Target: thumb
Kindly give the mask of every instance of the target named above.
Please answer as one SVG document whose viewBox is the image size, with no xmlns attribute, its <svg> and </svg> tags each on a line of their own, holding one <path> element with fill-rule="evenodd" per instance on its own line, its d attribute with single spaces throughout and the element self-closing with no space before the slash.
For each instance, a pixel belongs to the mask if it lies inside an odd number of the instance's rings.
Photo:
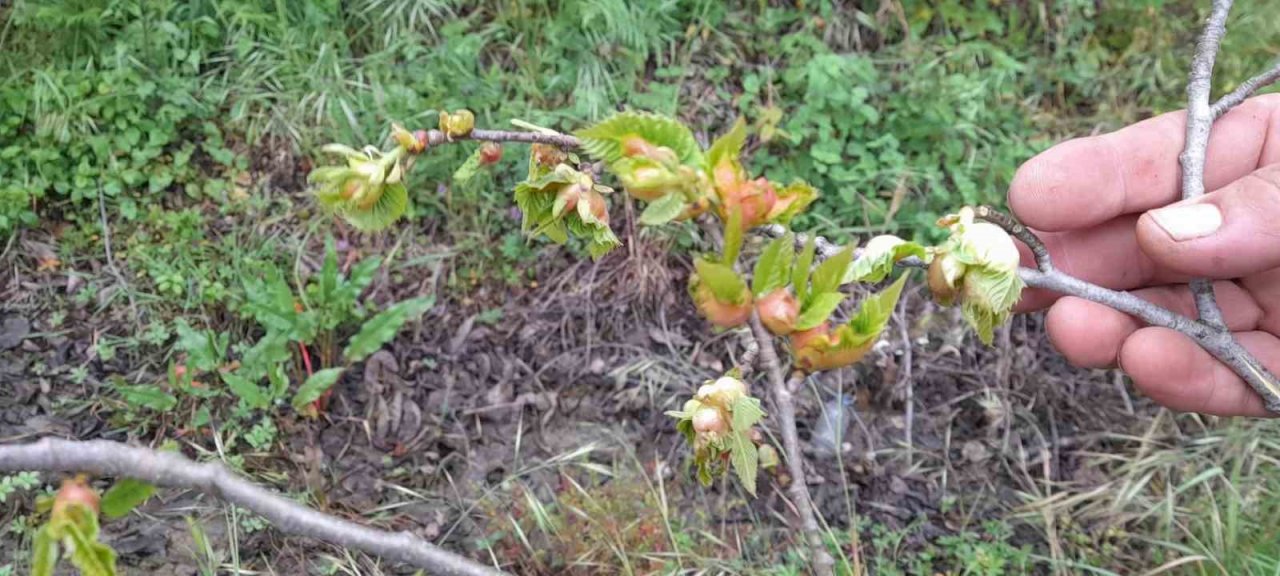
<svg viewBox="0 0 1280 576">
<path fill-rule="evenodd" d="M 1140 217 L 1137 226 L 1137 237 L 1140 247 L 1157 265 L 1195 277 L 1218 278 L 1235 278 L 1280 266 L 1280 163 L 1262 168 L 1228 185 L 1202 197 L 1177 203 L 1150 211 Z"/>
</svg>

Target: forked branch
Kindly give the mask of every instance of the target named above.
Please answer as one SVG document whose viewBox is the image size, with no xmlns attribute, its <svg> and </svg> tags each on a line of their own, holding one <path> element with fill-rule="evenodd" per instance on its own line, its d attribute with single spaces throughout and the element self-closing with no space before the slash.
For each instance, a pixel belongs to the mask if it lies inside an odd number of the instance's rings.
<svg viewBox="0 0 1280 576">
<path fill-rule="evenodd" d="M 88 473 L 99 476 L 137 479 L 162 487 L 197 490 L 257 513 L 283 533 L 312 538 L 420 568 L 433 574 L 465 576 L 495 576 L 502 572 L 440 548 L 408 532 L 390 532 L 367 527 L 314 510 L 243 479 L 216 463 L 196 463 L 178 454 L 147 449 L 104 440 L 79 441 L 45 438 L 33 443 L 14 445 L 0 445 L 0 472 L 38 471 L 72 473 Z"/>
</svg>

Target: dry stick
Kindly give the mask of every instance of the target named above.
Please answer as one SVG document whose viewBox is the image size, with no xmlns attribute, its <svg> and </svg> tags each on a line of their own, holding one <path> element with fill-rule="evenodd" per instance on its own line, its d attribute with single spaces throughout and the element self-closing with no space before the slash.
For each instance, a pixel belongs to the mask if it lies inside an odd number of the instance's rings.
<svg viewBox="0 0 1280 576">
<path fill-rule="evenodd" d="M 1197 45 L 1187 86 L 1187 121 L 1184 147 L 1180 157 L 1182 172 L 1182 196 L 1184 200 L 1200 197 L 1205 193 L 1204 174 L 1208 143 L 1214 118 L 1210 103 L 1213 69 L 1222 38 L 1226 32 L 1226 21 L 1234 0 L 1214 0 L 1212 11 Z M 1189 285 L 1194 298 L 1199 318 L 1210 326 L 1220 331 L 1227 331 L 1222 312 L 1216 301 L 1211 279 L 1197 278 L 1190 281 Z"/>
<path fill-rule="evenodd" d="M 390 532 L 367 527 L 316 511 L 243 479 L 216 463 L 196 463 L 176 453 L 162 452 L 105 440 L 77 441 L 46 438 L 33 443 L 0 446 L 0 472 L 38 471 L 73 473 L 83 472 L 101 476 L 135 478 L 158 486 L 197 490 L 259 514 L 283 533 L 313 538 L 417 567 L 433 574 L 467 576 L 495 576 L 501 572 L 438 547 L 408 532 Z"/>
<path fill-rule="evenodd" d="M 449 137 L 439 129 L 427 130 L 428 147 L 463 140 L 487 141 L 496 142 L 515 142 L 548 144 L 570 149 L 579 147 L 581 144 L 580 140 L 573 136 L 550 132 L 535 132 L 474 129 L 467 136 Z"/>
<path fill-rule="evenodd" d="M 1232 108 L 1238 105 L 1258 90 L 1280 80 L 1280 60 L 1268 70 L 1241 83 L 1237 88 L 1214 103 L 1211 108 L 1212 117 L 1216 119 L 1222 116 Z"/>
<path fill-rule="evenodd" d="M 790 496 L 794 502 L 812 555 L 810 561 L 814 573 L 823 576 L 833 574 L 834 560 L 826 550 L 806 482 L 803 466 L 803 456 L 796 426 L 795 410 L 791 389 L 798 388 L 800 382 L 787 382 L 784 378 L 781 365 L 773 345 L 773 339 L 753 311 L 750 320 L 751 328 L 759 347 L 759 363 L 768 378 L 774 401 L 774 410 L 780 427 L 788 471 L 791 477 Z M 791 379 L 803 381 L 803 373 L 797 372 Z"/>
</svg>

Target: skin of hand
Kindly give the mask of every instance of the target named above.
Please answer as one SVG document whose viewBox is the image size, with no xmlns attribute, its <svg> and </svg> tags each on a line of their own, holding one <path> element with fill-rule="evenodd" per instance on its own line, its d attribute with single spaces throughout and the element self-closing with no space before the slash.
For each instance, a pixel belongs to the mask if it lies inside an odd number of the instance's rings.
<svg viewBox="0 0 1280 576">
<path fill-rule="evenodd" d="M 1039 235 L 1048 248 L 1056 268 L 1079 278 L 1113 289 L 1124 290 L 1183 315 L 1195 318 L 1195 306 L 1186 282 L 1193 277 L 1213 278 L 1217 299 L 1233 336 L 1273 372 L 1280 375 L 1280 93 L 1250 98 L 1216 121 L 1209 143 L 1205 173 L 1206 195 L 1182 202 L 1179 157 L 1185 137 L 1185 113 L 1180 111 L 1157 116 L 1111 133 L 1065 141 L 1036 156 L 1018 168 L 1007 198 L 1015 216 Z M 1239 377 L 1178 331 L 1148 326 L 1121 312 L 1075 297 L 1028 288 L 1017 307 L 1020 312 L 1048 309 L 1046 324 L 1051 343 L 1074 365 L 1095 368 L 1120 366 L 1146 395 L 1170 409 L 1216 415 L 1269 416 L 1260 398 Z M 1021 245 L 1024 265 L 1034 265 L 1029 249 Z"/>
</svg>

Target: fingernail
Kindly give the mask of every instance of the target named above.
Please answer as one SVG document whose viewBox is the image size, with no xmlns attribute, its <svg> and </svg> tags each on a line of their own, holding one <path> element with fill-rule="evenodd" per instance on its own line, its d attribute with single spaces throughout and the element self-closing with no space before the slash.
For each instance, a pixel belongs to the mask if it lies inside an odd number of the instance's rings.
<svg viewBox="0 0 1280 576">
<path fill-rule="evenodd" d="M 1149 213 L 1157 224 L 1176 241 L 1180 242 L 1210 235 L 1219 229 L 1222 224 L 1222 216 L 1216 205 L 1205 203 L 1172 206 L 1155 210 Z"/>
</svg>

